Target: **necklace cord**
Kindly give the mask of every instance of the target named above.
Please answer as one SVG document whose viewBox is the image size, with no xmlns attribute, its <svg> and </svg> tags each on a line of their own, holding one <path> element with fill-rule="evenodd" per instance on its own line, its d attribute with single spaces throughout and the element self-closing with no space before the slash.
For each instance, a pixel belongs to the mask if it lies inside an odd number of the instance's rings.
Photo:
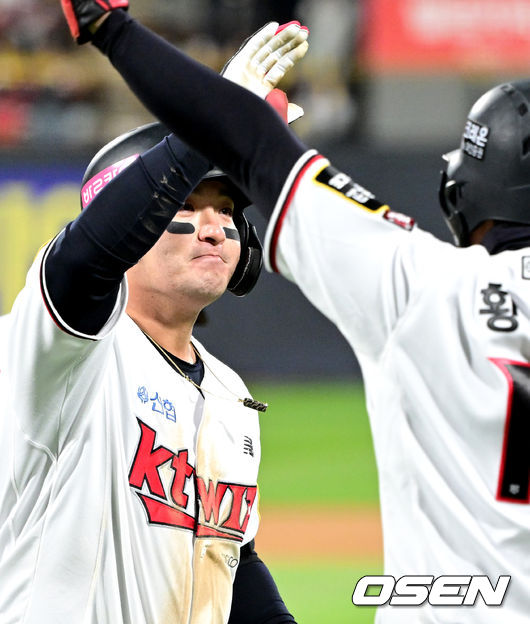
<svg viewBox="0 0 530 624">
<path fill-rule="evenodd" d="M 223 383 L 211 369 L 203 359 L 192 341 L 191 346 L 196 356 L 202 363 L 204 368 L 208 370 L 217 381 L 240 402 L 246 407 L 261 412 L 265 412 L 269 404 L 250 398 L 241 398 Z M 198 384 L 186 374 L 170 356 L 169 352 L 160 345 L 148 334 L 143 330 L 141 330 L 148 339 L 169 363 L 171 367 L 175 369 L 182 377 L 190 383 L 204 396 L 204 392 L 217 398 L 225 398 L 216 396 L 212 392 Z"/>
</svg>

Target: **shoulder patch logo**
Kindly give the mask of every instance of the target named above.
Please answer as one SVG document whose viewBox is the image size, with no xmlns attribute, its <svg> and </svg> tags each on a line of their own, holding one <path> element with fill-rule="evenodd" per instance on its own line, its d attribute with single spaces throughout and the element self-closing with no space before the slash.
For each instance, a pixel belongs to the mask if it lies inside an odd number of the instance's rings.
<svg viewBox="0 0 530 624">
<path fill-rule="evenodd" d="M 415 224 L 415 220 L 411 217 L 407 215 L 388 209 L 384 212 L 383 217 L 384 219 L 408 231 L 412 230 Z"/>
<path fill-rule="evenodd" d="M 328 166 L 318 173 L 315 179 L 318 183 L 325 185 L 353 201 L 361 207 L 373 212 L 380 211 L 385 205 L 378 201 L 370 191 L 353 181 L 351 177 L 331 166 Z"/>
</svg>

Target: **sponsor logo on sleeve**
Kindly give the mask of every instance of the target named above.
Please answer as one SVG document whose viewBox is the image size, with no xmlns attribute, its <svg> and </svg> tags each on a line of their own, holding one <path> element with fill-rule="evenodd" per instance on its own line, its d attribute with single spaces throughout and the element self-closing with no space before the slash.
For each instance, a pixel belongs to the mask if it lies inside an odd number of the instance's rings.
<svg viewBox="0 0 530 624">
<path fill-rule="evenodd" d="M 353 181 L 351 177 L 346 174 L 339 171 L 332 166 L 328 166 L 317 174 L 315 180 L 319 183 L 328 187 L 339 193 L 359 206 L 372 212 L 376 212 L 382 209 L 386 206 L 377 200 L 374 194 L 357 183 Z"/>
<path fill-rule="evenodd" d="M 383 213 L 383 218 L 391 223 L 400 227 L 408 231 L 412 230 L 415 224 L 415 220 L 407 215 L 388 209 Z"/>
</svg>

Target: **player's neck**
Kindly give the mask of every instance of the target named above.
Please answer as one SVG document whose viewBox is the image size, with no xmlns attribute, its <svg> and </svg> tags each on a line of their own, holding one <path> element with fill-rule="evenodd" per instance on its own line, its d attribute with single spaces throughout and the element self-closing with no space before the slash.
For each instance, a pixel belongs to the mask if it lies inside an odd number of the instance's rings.
<svg viewBox="0 0 530 624">
<path fill-rule="evenodd" d="M 196 361 L 195 353 L 191 345 L 191 337 L 194 324 L 196 318 L 178 319 L 173 318 L 169 320 L 149 315 L 143 315 L 132 309 L 127 308 L 127 313 L 135 323 L 159 345 L 174 355 L 182 360 L 192 363 Z"/>
</svg>

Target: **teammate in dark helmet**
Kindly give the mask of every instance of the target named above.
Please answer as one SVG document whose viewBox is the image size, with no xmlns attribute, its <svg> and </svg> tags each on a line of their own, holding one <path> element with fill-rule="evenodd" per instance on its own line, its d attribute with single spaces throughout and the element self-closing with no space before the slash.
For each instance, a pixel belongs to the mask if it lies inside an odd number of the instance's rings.
<svg viewBox="0 0 530 624">
<path fill-rule="evenodd" d="M 480 226 L 482 230 L 495 228 L 487 237 L 497 249 L 497 244 L 508 249 L 510 238 L 516 246 L 522 234 L 527 239 L 526 228 L 517 226 L 530 225 L 530 80 L 499 85 L 484 94 L 474 105 L 469 114 L 462 137 L 460 148 L 446 155 L 447 167 L 443 173 L 440 188 L 440 200 L 444 215 L 458 245 L 465 246 L 471 244 L 473 231 Z"/>
</svg>

